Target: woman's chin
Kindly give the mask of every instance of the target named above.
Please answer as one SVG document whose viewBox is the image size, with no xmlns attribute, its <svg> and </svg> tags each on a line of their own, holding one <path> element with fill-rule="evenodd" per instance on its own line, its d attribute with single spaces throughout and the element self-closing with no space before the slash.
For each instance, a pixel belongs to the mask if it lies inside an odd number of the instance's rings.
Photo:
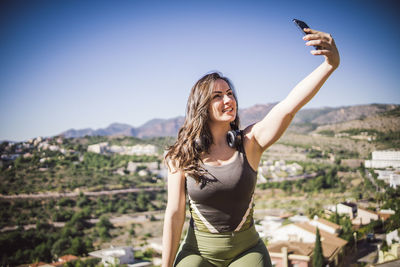
<svg viewBox="0 0 400 267">
<path fill-rule="evenodd" d="M 236 116 L 235 118 L 235 116 L 230 116 L 223 119 L 225 120 L 222 120 L 230 123 L 234 121 L 235 121 Z"/>
<path fill-rule="evenodd" d="M 224 123 L 230 123 L 234 121 L 235 121 L 236 117 L 236 115 L 235 114 L 231 115 L 225 114 L 222 116 L 220 116 L 212 119 L 211 121 L 215 122 Z"/>
</svg>

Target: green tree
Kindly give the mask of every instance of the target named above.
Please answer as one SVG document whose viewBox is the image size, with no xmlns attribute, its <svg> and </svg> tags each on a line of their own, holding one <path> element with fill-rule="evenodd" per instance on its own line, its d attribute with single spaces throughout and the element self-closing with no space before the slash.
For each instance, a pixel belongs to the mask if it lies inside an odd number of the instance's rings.
<svg viewBox="0 0 400 267">
<path fill-rule="evenodd" d="M 322 267 L 324 262 L 323 252 L 322 250 L 322 246 L 320 238 L 320 233 L 318 228 L 317 227 L 316 233 L 316 237 L 314 249 L 313 254 L 313 260 L 312 258 L 313 267 Z"/>
<path fill-rule="evenodd" d="M 135 237 L 136 232 L 135 231 L 136 224 L 134 223 L 132 223 L 130 229 L 129 228 L 129 233 L 131 237 Z"/>
<path fill-rule="evenodd" d="M 69 248 L 71 244 L 69 239 L 67 238 L 60 238 L 54 243 L 51 249 L 51 254 L 56 257 L 59 257 L 63 255 L 65 250 L 66 251 Z"/>
<path fill-rule="evenodd" d="M 354 242 L 353 235 L 353 231 L 351 219 L 347 216 L 344 216 L 340 224 L 342 227 L 342 232 L 340 235 L 341 238 L 344 239 L 350 243 Z"/>
<path fill-rule="evenodd" d="M 98 234 L 99 237 L 103 240 L 108 240 L 111 236 L 110 232 L 109 232 L 113 227 L 112 223 L 109 220 L 107 216 L 103 215 L 102 215 L 98 223 L 96 223 L 96 230 Z"/>
<path fill-rule="evenodd" d="M 70 253 L 74 255 L 86 255 L 88 252 L 88 250 L 85 243 L 83 239 L 79 237 L 74 237 L 71 242 L 71 246 L 68 251 Z"/>
<path fill-rule="evenodd" d="M 90 201 L 87 196 L 82 193 L 83 192 L 80 192 L 79 197 L 76 204 L 78 207 L 82 208 L 90 204 Z"/>
<path fill-rule="evenodd" d="M 136 202 L 137 206 L 140 212 L 141 211 L 147 211 L 147 205 L 149 202 L 150 201 L 146 193 L 142 192 L 141 191 L 138 195 Z"/>
<path fill-rule="evenodd" d="M 99 219 L 99 222 L 97 223 L 96 224 L 97 227 L 105 227 L 107 229 L 111 229 L 113 228 L 113 224 L 109 221 L 109 219 L 106 215 L 102 215 Z"/>
<path fill-rule="evenodd" d="M 74 214 L 70 220 L 66 225 L 68 227 L 72 227 L 76 229 L 77 231 L 81 232 L 85 229 L 89 227 L 91 225 L 86 220 L 90 218 L 89 214 L 87 214 L 87 210 L 84 209 Z"/>
<path fill-rule="evenodd" d="M 337 210 L 337 207 L 335 207 L 334 222 L 335 223 L 338 225 L 340 225 L 340 218 L 339 214 Z"/>
</svg>

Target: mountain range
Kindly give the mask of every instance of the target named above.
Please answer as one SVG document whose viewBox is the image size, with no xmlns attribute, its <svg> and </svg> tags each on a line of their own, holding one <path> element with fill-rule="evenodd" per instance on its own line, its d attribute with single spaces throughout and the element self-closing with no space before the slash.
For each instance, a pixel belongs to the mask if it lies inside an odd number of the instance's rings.
<svg viewBox="0 0 400 267">
<path fill-rule="evenodd" d="M 379 114 L 384 114 L 394 110 L 400 109 L 400 105 L 392 104 L 369 104 L 365 105 L 360 105 L 337 107 L 328 107 L 303 109 L 298 112 L 294 118 L 288 130 L 305 133 L 314 130 L 319 126 L 347 123 L 354 121 L 363 121 L 369 117 L 373 117 Z M 80 129 L 70 129 L 59 134 L 67 138 L 99 135 L 100 136 L 131 136 L 140 138 L 170 136 L 176 136 L 180 127 L 183 125 L 184 119 L 183 115 L 175 118 L 165 119 L 153 119 L 138 127 L 134 127 L 130 125 L 122 123 L 111 123 L 108 127 L 95 130 L 90 128 Z M 248 108 L 240 109 L 239 114 L 242 126 L 246 126 L 261 120 L 273 107 L 276 103 L 262 105 L 260 104 Z M 393 121 L 397 124 L 397 128 L 400 123 L 399 117 Z"/>
</svg>

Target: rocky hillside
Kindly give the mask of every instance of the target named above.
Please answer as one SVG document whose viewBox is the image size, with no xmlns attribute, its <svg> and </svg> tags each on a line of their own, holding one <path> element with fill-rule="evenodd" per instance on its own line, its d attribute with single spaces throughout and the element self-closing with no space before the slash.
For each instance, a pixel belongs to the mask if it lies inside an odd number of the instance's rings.
<svg viewBox="0 0 400 267">
<path fill-rule="evenodd" d="M 315 132 L 328 131 L 332 131 L 337 133 L 352 129 L 357 129 L 376 130 L 383 133 L 394 132 L 400 132 L 400 108 L 398 105 L 397 108 L 387 112 L 378 113 L 374 115 L 366 116 L 361 116 L 357 119 L 349 120 L 341 122 L 335 124 L 321 125 L 316 128 Z"/>
<path fill-rule="evenodd" d="M 400 105 L 380 104 L 371 104 L 369 105 L 362 105 L 352 106 L 333 108 L 311 109 L 300 111 L 296 118 L 301 122 L 309 122 L 321 125 L 329 124 L 333 124 L 361 119 L 392 110 Z M 295 124 L 298 121 L 294 120 Z"/>
<path fill-rule="evenodd" d="M 362 105 L 339 107 L 329 107 L 306 109 L 300 110 L 295 116 L 288 130 L 301 133 L 307 133 L 316 129 L 321 130 L 325 130 L 337 127 L 337 129 L 361 128 L 386 130 L 399 131 L 400 117 L 397 111 L 400 107 L 400 105 L 390 104 L 371 104 L 367 105 Z M 97 135 L 104 136 L 132 136 L 142 138 L 147 137 L 170 136 L 176 136 L 178 131 L 185 118 L 181 116 L 176 118 L 166 119 L 155 119 L 151 120 L 139 127 L 134 127 L 127 124 L 114 123 L 106 128 L 94 130 L 89 128 L 77 130 L 71 129 L 60 134 L 66 137 L 82 137 L 86 135 L 91 136 Z M 242 126 L 246 126 L 256 122 L 263 118 L 273 107 L 276 103 L 271 104 L 257 105 L 239 110 Z"/>
</svg>

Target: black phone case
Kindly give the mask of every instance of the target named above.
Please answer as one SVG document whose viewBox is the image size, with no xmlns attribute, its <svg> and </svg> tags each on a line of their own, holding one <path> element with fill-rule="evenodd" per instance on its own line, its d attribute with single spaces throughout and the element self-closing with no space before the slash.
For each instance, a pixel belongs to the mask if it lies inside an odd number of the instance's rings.
<svg viewBox="0 0 400 267">
<path fill-rule="evenodd" d="M 310 28 L 305 22 L 297 19 L 293 19 L 293 21 L 298 28 L 300 29 L 303 34 L 303 35 L 307 35 L 307 33 L 302 29 L 306 28 Z M 315 49 L 318 50 L 320 49 L 320 46 L 314 46 Z"/>
<path fill-rule="evenodd" d="M 297 19 L 293 19 L 293 21 L 295 24 L 301 31 L 305 36 L 308 33 L 305 33 L 303 29 L 306 28 L 310 28 L 306 23 L 302 21 Z"/>
</svg>

